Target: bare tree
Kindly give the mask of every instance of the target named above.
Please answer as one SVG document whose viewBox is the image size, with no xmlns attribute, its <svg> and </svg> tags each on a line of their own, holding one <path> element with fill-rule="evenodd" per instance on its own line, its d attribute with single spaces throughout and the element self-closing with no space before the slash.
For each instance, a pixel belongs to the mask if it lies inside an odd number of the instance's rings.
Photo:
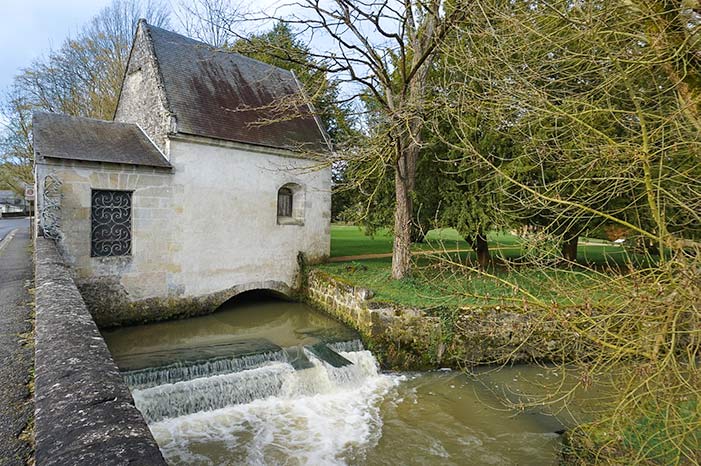
<svg viewBox="0 0 701 466">
<path fill-rule="evenodd" d="M 2 165 L 2 177 L 31 183 L 31 166 L 33 159 L 33 150 L 31 142 L 31 118 L 33 111 L 38 110 L 105 119 L 111 119 L 118 99 L 123 77 L 138 19 L 146 16 L 152 24 L 164 26 L 169 25 L 169 10 L 166 4 L 158 1 L 114 0 L 80 30 L 76 37 L 66 39 L 59 49 L 50 53 L 47 58 L 38 60 L 17 75 L 0 108 L 4 128 L 0 128 L 0 161 Z"/>
<path fill-rule="evenodd" d="M 316 65 L 346 84 L 349 99 L 361 98 L 372 101 L 373 111 L 379 114 L 380 125 L 375 127 L 374 138 L 379 143 L 364 156 L 380 159 L 395 176 L 394 241 L 392 264 L 392 277 L 399 280 L 411 274 L 411 237 L 417 162 L 422 144 L 422 131 L 425 127 L 428 75 L 440 46 L 453 26 L 462 18 L 464 10 L 453 3 L 442 0 L 421 1 L 409 0 L 389 0 L 360 2 L 352 0 L 303 0 L 287 5 L 289 15 L 277 15 L 275 19 L 292 25 L 311 42 L 311 55 L 316 59 Z M 267 52 L 276 54 L 274 47 Z"/>
<path fill-rule="evenodd" d="M 238 38 L 239 34 L 234 34 L 234 24 L 238 24 L 241 18 L 239 2 L 234 3 L 230 0 L 191 0 L 180 2 L 178 9 L 174 11 L 185 33 L 189 36 L 216 47 L 224 47 L 231 44 Z"/>
</svg>

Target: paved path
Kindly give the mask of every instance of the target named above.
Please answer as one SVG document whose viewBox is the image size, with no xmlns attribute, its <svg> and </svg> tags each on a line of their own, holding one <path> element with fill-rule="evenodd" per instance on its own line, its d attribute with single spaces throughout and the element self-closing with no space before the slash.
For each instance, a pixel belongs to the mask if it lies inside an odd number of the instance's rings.
<svg viewBox="0 0 701 466">
<path fill-rule="evenodd" d="M 32 262 L 28 248 L 30 241 L 27 221 L 23 219 L 24 225 L 13 223 L 14 228 L 19 227 L 12 238 L 0 251 L 0 466 L 24 465 L 32 452 L 31 445 L 19 438 L 33 414 L 33 406 L 27 385 L 30 379 L 29 373 L 33 363 L 33 348 L 24 344 L 20 335 L 31 331 L 29 297 L 27 285 L 32 278 Z M 9 231 L 2 230 L 0 236 L 5 236 Z M 0 220 L 1 225 L 8 220 Z"/>
</svg>

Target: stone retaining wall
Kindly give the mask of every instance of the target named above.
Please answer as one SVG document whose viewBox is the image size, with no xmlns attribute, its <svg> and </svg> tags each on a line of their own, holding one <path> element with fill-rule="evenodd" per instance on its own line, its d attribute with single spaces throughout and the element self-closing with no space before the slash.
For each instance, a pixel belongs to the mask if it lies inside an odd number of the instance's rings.
<svg viewBox="0 0 701 466">
<path fill-rule="evenodd" d="M 543 311 L 517 307 L 505 308 L 499 307 L 446 309 L 434 310 L 430 313 L 420 309 L 404 308 L 394 304 L 375 301 L 371 290 L 349 284 L 320 270 L 308 270 L 304 295 L 310 303 L 356 329 L 362 336 L 367 346 L 375 352 L 385 366 L 395 369 L 414 370 L 441 367 L 460 367 L 508 362 L 515 363 L 538 361 L 568 360 L 580 354 L 582 341 L 576 334 L 567 330 L 561 318 L 565 314 L 555 312 L 544 315 Z"/>
<path fill-rule="evenodd" d="M 162 455 L 119 372 L 103 339 L 72 279 L 70 271 L 61 258 L 53 242 L 44 238 L 37 238 L 35 251 L 36 309 L 35 390 L 35 407 L 36 464 L 41 466 L 74 464 L 89 465 L 165 465 Z"/>
</svg>

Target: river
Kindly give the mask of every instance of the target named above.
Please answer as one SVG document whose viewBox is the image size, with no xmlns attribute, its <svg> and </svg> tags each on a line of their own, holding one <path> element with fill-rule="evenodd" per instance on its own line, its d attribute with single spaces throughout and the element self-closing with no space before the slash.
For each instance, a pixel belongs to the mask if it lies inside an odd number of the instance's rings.
<svg viewBox="0 0 701 466">
<path fill-rule="evenodd" d="M 556 381 L 558 375 L 554 370 L 532 366 L 486 370 L 473 374 L 445 370 L 419 373 L 381 372 L 374 356 L 364 348 L 353 331 L 303 304 L 257 297 L 233 301 L 209 316 L 104 331 L 105 339 L 161 449 L 169 464 L 264 465 L 323 465 L 330 464 L 405 465 L 479 465 L 484 464 L 545 465 L 558 463 L 561 421 L 540 411 L 515 411 L 504 404 L 499 393 L 517 397 L 536 386 L 533 381 Z"/>
</svg>

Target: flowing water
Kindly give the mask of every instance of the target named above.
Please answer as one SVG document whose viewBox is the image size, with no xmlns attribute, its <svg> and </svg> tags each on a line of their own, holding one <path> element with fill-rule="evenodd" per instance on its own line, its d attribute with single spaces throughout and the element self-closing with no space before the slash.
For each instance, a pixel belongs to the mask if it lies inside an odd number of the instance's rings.
<svg viewBox="0 0 701 466">
<path fill-rule="evenodd" d="M 259 299 L 251 301 L 238 301 L 209 316 L 106 331 L 104 337 L 161 449 L 169 464 L 262 465 L 299 465 L 352 464 L 384 465 L 557 464 L 560 440 L 555 431 L 563 427 L 556 418 L 534 411 L 518 413 L 503 406 L 494 392 L 506 389 L 514 397 L 527 388 L 528 377 L 547 379 L 558 376 L 550 371 L 534 367 L 506 368 L 474 377 L 451 371 L 420 373 L 383 373 L 373 355 L 364 349 L 354 332 L 303 304 Z"/>
</svg>

